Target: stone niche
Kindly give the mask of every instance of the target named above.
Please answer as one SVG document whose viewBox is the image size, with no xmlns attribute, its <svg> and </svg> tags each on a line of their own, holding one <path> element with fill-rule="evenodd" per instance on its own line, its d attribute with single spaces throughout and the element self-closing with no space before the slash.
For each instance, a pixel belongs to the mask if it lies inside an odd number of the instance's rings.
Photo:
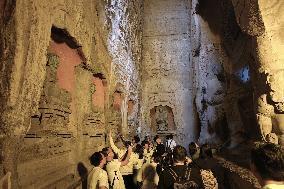
<svg viewBox="0 0 284 189">
<path fill-rule="evenodd" d="M 128 103 L 128 115 L 131 115 L 133 113 L 135 102 L 133 100 L 129 100 Z"/>
<path fill-rule="evenodd" d="M 79 47 L 71 36 L 64 30 L 52 26 L 51 39 L 47 54 L 46 73 L 46 77 L 42 89 L 38 111 L 36 115 L 31 116 L 31 127 L 25 137 L 23 147 L 20 153 L 18 163 L 19 182 L 22 188 L 39 188 L 44 186 L 48 187 L 52 183 L 56 183 L 61 179 L 67 182 L 71 181 L 74 177 L 74 172 L 73 163 L 70 157 L 75 140 L 74 139 L 75 132 L 74 128 L 70 126 L 70 119 L 73 115 L 74 106 L 75 78 L 75 67 L 83 62 L 83 58 L 79 52 Z"/>
<path fill-rule="evenodd" d="M 127 106 L 128 104 L 127 109 L 127 123 L 130 135 L 136 135 L 138 123 L 137 116 L 137 112 L 138 114 L 137 109 L 138 109 L 137 104 L 134 99 L 133 101 L 132 99 L 128 101 Z"/>
<path fill-rule="evenodd" d="M 150 110 L 151 125 L 151 129 L 152 133 L 154 133 L 162 135 L 166 135 L 170 133 L 174 133 L 176 129 L 176 125 L 175 125 L 173 112 L 171 107 L 159 105 L 160 106 L 156 106 Z"/>
<path fill-rule="evenodd" d="M 83 126 L 84 146 L 91 153 L 94 148 L 95 147 L 99 147 L 103 145 L 104 145 L 105 139 L 105 113 L 104 115 L 105 108 L 106 98 L 105 98 L 107 90 L 107 83 L 106 79 L 103 74 L 99 73 L 95 74 L 93 74 L 90 88 L 91 94 L 91 110 L 89 113 L 85 114 Z"/>
<path fill-rule="evenodd" d="M 124 94 L 122 91 L 123 87 L 119 85 L 118 89 L 112 94 L 111 100 L 111 104 L 108 115 L 108 124 L 109 128 L 113 130 L 113 132 L 118 134 L 123 132 L 122 123 L 123 125 L 123 108 Z"/>
<path fill-rule="evenodd" d="M 107 83 L 105 77 L 101 74 L 95 74 L 93 78 L 93 82 L 95 89 L 94 87 L 94 91 L 92 95 L 92 102 L 93 106 L 102 110 L 104 109 L 105 105 L 105 99 L 107 87 Z"/>
<path fill-rule="evenodd" d="M 123 100 L 122 93 L 118 91 L 116 91 L 115 93 L 114 91 L 113 100 L 113 106 L 116 111 L 121 111 L 122 102 Z"/>
</svg>

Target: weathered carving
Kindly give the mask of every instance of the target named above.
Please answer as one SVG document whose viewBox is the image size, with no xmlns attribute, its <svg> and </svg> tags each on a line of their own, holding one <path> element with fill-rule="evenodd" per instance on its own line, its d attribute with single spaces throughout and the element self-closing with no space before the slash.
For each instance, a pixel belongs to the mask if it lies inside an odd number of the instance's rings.
<svg viewBox="0 0 284 189">
<path fill-rule="evenodd" d="M 63 89 L 59 88 L 56 82 L 57 80 L 57 68 L 59 64 L 59 59 L 57 55 L 51 53 L 47 54 L 46 77 L 44 84 L 40 102 L 37 115 L 32 116 L 32 121 L 33 125 L 29 132 L 34 132 L 42 130 L 58 131 L 61 130 L 65 131 L 69 129 L 67 127 L 69 120 L 69 114 L 71 114 L 70 104 L 71 102 L 71 96 L 68 92 Z"/>
<path fill-rule="evenodd" d="M 90 90 L 91 94 L 94 94 L 96 92 L 96 88 L 95 84 L 91 83 L 90 86 Z"/>
<path fill-rule="evenodd" d="M 167 131 L 168 129 L 168 112 L 166 108 L 167 107 L 159 106 L 157 107 L 156 108 L 156 125 L 158 133 L 160 131 Z"/>
<path fill-rule="evenodd" d="M 267 133 L 265 140 L 270 143 L 278 144 L 278 136 L 274 133 L 269 133 L 268 135 Z"/>
<path fill-rule="evenodd" d="M 49 76 L 46 76 L 51 79 L 51 78 L 56 79 L 56 74 L 57 68 L 59 64 L 59 56 L 55 54 L 51 53 L 48 53 L 47 56 L 47 65 L 45 66 L 48 66 L 50 70 L 50 73 L 48 72 L 46 73 L 53 74 Z M 54 77 L 51 77 L 52 76 Z"/>
</svg>

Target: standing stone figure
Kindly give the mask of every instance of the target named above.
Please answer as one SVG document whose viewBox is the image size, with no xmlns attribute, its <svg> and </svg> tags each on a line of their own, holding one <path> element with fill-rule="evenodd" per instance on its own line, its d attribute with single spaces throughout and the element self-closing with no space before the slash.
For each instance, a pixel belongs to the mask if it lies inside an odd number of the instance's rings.
<svg viewBox="0 0 284 189">
<path fill-rule="evenodd" d="M 168 129 L 168 113 L 166 109 L 166 107 L 161 106 L 157 106 L 156 109 L 156 121 L 157 131 L 167 131 Z"/>
</svg>

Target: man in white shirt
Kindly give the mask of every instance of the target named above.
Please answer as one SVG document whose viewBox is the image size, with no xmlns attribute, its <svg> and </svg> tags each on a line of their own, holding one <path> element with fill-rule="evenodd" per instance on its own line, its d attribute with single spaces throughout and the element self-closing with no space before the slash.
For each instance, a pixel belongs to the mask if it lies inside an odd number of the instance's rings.
<svg viewBox="0 0 284 189">
<path fill-rule="evenodd" d="M 283 189 L 284 187 L 284 150 L 283 146 L 271 143 L 265 143 L 261 144 L 258 144 L 256 148 L 254 148 L 251 152 L 251 168 L 255 175 L 258 179 L 260 183 L 263 187 L 262 189 Z"/>
<path fill-rule="evenodd" d="M 106 157 L 107 159 L 106 169 L 108 174 L 109 182 L 112 189 L 125 189 L 125 186 L 124 181 L 122 175 L 120 171 L 120 167 L 128 164 L 130 156 L 132 152 L 132 148 L 130 145 L 128 148 L 126 157 L 123 160 L 119 159 L 114 159 L 114 154 L 113 150 L 109 147 L 103 149 L 102 152 Z"/>
<path fill-rule="evenodd" d="M 176 146 L 177 145 L 175 141 L 173 139 L 173 134 L 171 134 L 166 137 L 167 138 L 166 145 L 166 149 L 170 149 L 172 152 L 173 150 Z"/>
<path fill-rule="evenodd" d="M 131 189 L 135 188 L 134 182 L 133 179 L 133 174 L 134 164 L 135 166 L 138 162 L 139 157 L 138 154 L 134 153 L 131 153 L 128 164 L 124 166 L 120 166 L 120 171 L 123 177 L 126 188 L 127 189 Z M 110 131 L 109 137 L 110 141 L 110 145 L 113 151 L 117 154 L 119 159 L 123 159 L 123 157 L 125 154 L 127 150 L 126 145 L 124 148 L 120 149 L 115 145 Z M 130 146 L 131 146 L 131 144 L 127 144 Z"/>
<path fill-rule="evenodd" d="M 88 176 L 88 189 L 109 189 L 108 178 L 106 171 L 102 169 L 106 163 L 106 159 L 103 154 L 99 152 L 95 152 L 90 158 L 90 163 L 94 166 Z"/>
</svg>

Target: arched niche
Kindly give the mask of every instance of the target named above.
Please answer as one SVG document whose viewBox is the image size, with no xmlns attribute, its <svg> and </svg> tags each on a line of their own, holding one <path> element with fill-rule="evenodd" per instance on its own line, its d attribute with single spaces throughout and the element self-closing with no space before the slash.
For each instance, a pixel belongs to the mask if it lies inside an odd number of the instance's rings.
<svg viewBox="0 0 284 189">
<path fill-rule="evenodd" d="M 115 86 L 113 92 L 111 92 L 110 100 L 111 99 L 110 113 L 108 116 L 108 124 L 109 128 L 111 128 L 114 133 L 123 133 L 123 129 L 125 126 L 125 125 L 127 122 L 126 115 L 127 117 L 127 104 L 125 104 L 125 86 L 122 84 L 118 82 Z"/>
<path fill-rule="evenodd" d="M 123 99 L 123 93 L 119 91 L 115 91 L 113 95 L 113 106 L 116 111 L 120 112 L 121 110 Z"/>
<path fill-rule="evenodd" d="M 134 111 L 135 101 L 133 100 L 129 100 L 128 103 L 128 111 L 127 109 L 128 112 L 129 117 L 133 112 Z"/>
<path fill-rule="evenodd" d="M 81 52 L 80 47 L 77 43 L 75 39 L 69 35 L 69 34 L 66 30 L 54 27 L 52 27 L 52 32 L 51 39 L 52 37 L 48 51 L 53 54 L 57 55 L 59 58 L 59 63 L 57 69 L 57 83 L 59 87 L 71 93 L 73 93 L 75 84 L 75 66 L 79 65 L 85 59 Z"/>
<path fill-rule="evenodd" d="M 114 88 L 114 91 L 111 97 L 112 100 L 110 101 L 112 102 L 111 105 L 115 111 L 120 112 L 121 112 L 122 108 L 122 104 L 125 96 L 125 86 L 122 84 L 118 82 L 118 84 L 117 82 Z"/>
<path fill-rule="evenodd" d="M 84 141 L 84 145 L 87 153 L 88 152 L 89 153 L 98 147 L 104 145 L 105 140 L 104 136 L 105 130 L 105 111 L 107 87 L 107 83 L 106 79 L 102 73 L 95 73 L 97 74 L 92 74 L 91 82 L 91 86 L 90 90 L 91 94 L 91 109 L 87 112 L 85 114 L 83 119 L 84 119 L 82 130 Z"/>
<path fill-rule="evenodd" d="M 99 73 L 93 75 L 93 80 L 94 90 L 92 94 L 92 104 L 95 108 L 99 108 L 99 109 L 103 110 L 105 106 L 107 86 L 107 82 L 106 79 L 103 74 Z"/>
<path fill-rule="evenodd" d="M 138 124 L 138 113 L 137 109 L 138 111 L 137 103 L 134 99 L 133 101 L 134 96 L 130 97 L 130 100 L 128 100 L 127 105 L 127 123 L 130 135 L 135 135 L 136 133 L 137 128 Z"/>
<path fill-rule="evenodd" d="M 37 132 L 47 131 L 51 131 L 53 133 L 62 132 L 66 133 L 68 130 L 69 116 L 74 108 L 74 104 L 73 99 L 75 91 L 75 67 L 83 62 L 85 59 L 81 50 L 77 42 L 65 29 L 61 29 L 53 26 L 51 29 L 51 37 L 49 46 L 47 51 L 46 77 L 43 86 L 37 114 L 32 116 L 32 124 L 28 134 L 36 135 Z"/>
<path fill-rule="evenodd" d="M 74 174 L 74 169 L 65 169 L 64 167 L 71 167 L 75 164 L 71 157 L 76 144 L 74 138 L 76 134 L 77 130 L 74 125 L 75 112 L 73 108 L 75 108 L 76 90 L 77 77 L 75 67 L 85 61 L 79 46 L 74 38 L 70 36 L 68 32 L 64 29 L 52 27 L 51 32 L 50 44 L 47 50 L 46 74 L 41 93 L 41 96 L 37 113 L 31 117 L 31 127 L 24 139 L 22 148 L 19 154 L 17 171 L 21 188 L 39 188 L 39 181 L 43 178 L 50 178 L 44 183 L 56 183 L 58 179 L 57 175 L 63 174 L 68 176 Z M 40 186 L 43 187 L 42 182 Z M 52 177 L 49 175 L 55 175 Z"/>
<path fill-rule="evenodd" d="M 162 106 L 163 105 L 160 105 L 156 106 L 150 110 L 151 127 L 151 131 L 154 133 L 161 134 L 165 134 L 175 132 L 176 128 L 175 122 L 174 119 L 174 115 L 171 107 L 167 106 L 168 105 Z"/>
</svg>

